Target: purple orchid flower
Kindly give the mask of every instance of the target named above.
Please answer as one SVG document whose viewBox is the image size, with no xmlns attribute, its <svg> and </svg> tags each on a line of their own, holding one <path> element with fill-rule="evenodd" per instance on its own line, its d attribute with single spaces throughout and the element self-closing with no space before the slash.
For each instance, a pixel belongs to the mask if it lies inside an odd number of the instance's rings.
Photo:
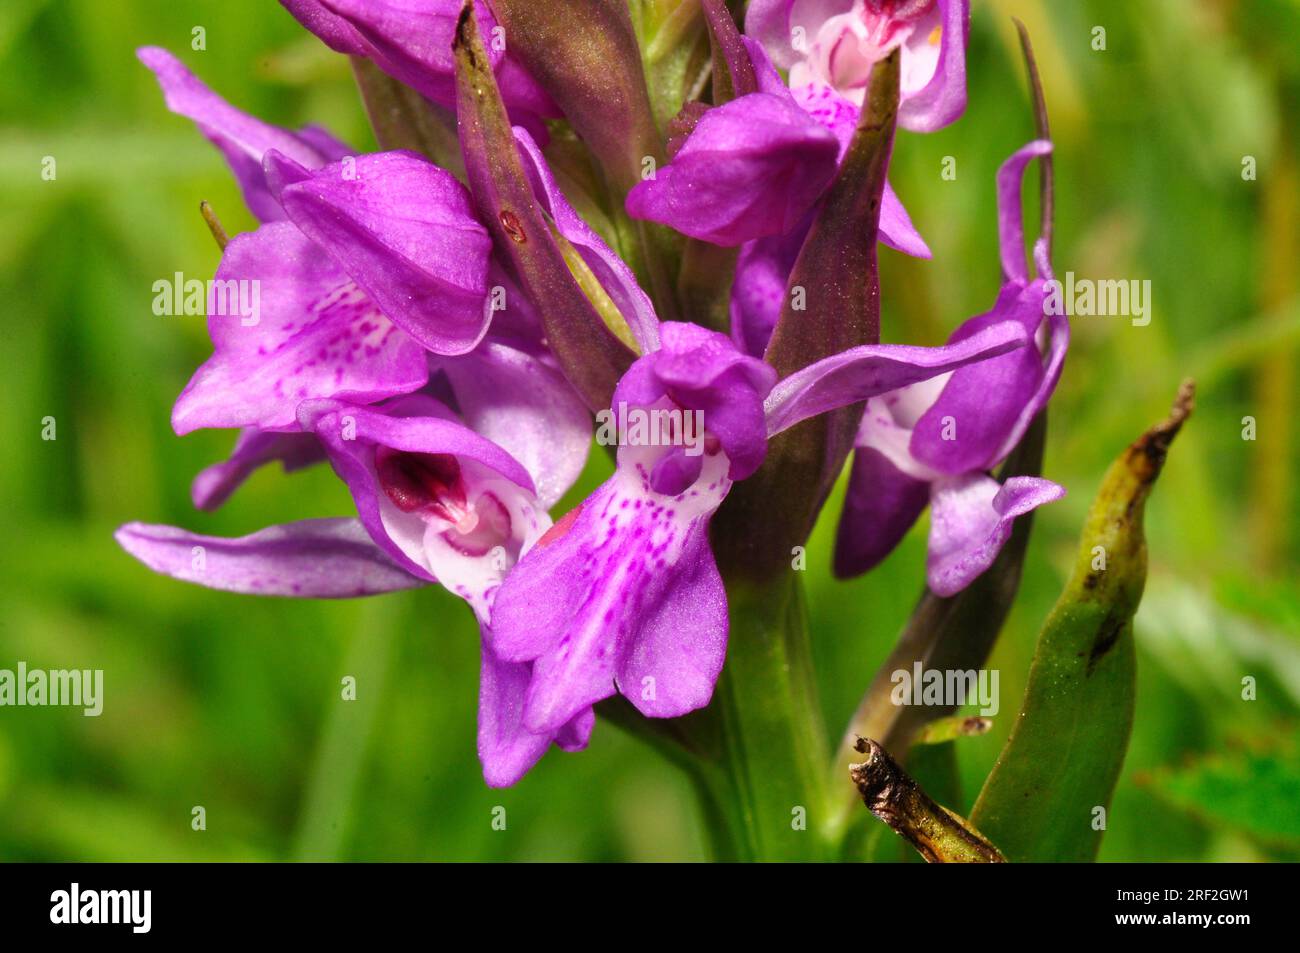
<svg viewBox="0 0 1300 953">
<path fill-rule="evenodd" d="M 303 434 L 285 435 L 316 441 L 351 490 L 361 519 L 324 519 L 273 527 L 236 540 L 191 534 L 179 528 L 130 523 L 115 534 L 121 546 L 154 571 L 213 588 L 244 593 L 305 597 L 353 597 L 439 583 L 466 601 L 480 622 L 483 646 L 480 685 L 479 750 L 487 782 L 495 787 L 513 784 L 538 760 L 553 741 L 567 751 L 585 747 L 595 721 L 591 711 L 578 712 L 553 732 L 535 733 L 523 727 L 514 698 L 531 677 L 531 664 L 502 660 L 489 649 L 493 597 L 509 570 L 552 524 L 530 472 L 505 450 L 462 424 L 448 407 L 428 395 L 415 393 L 370 408 L 336 400 L 307 400 L 297 407 Z M 533 454 L 540 463 L 536 478 L 558 495 L 573 472 L 572 461 L 555 455 Z"/>
<path fill-rule="evenodd" d="M 194 120 L 226 156 L 253 212 L 268 224 L 230 240 L 215 277 L 214 289 L 255 288 L 258 313 L 240 314 L 209 300 L 209 329 L 215 351 L 182 392 L 173 411 L 173 426 L 180 435 L 201 427 L 253 427 L 263 430 L 296 430 L 296 400 L 335 397 L 366 403 L 417 390 L 428 381 L 425 352 L 464 354 L 483 338 L 493 313 L 488 291 L 490 240 L 467 191 L 451 175 L 412 153 L 396 152 L 356 156 L 322 130 L 294 134 L 256 120 L 222 101 L 165 51 L 145 47 L 138 55 L 157 75 L 170 108 Z"/>
<path fill-rule="evenodd" d="M 757 80 L 757 90 L 715 107 L 701 107 L 690 134 L 676 144 L 671 163 L 632 188 L 625 203 L 630 216 L 666 223 L 684 234 L 719 245 L 732 246 L 766 236 L 785 233 L 796 227 L 829 184 L 835 173 L 838 148 L 835 138 L 796 104 L 760 47 L 750 43 L 751 64 Z"/>
<path fill-rule="evenodd" d="M 671 163 L 629 191 L 625 206 L 631 217 L 658 221 L 696 238 L 726 247 L 782 236 L 797 235 L 801 245 L 813 208 L 831 182 L 857 125 L 856 107 L 850 120 L 832 123 L 798 105 L 760 45 L 746 37 L 740 37 L 755 79 L 756 90 L 716 107 L 696 108 L 690 133 L 678 139 Z M 892 248 L 921 257 L 929 257 L 929 251 L 893 190 L 886 184 L 879 225 L 880 240 Z"/>
<path fill-rule="evenodd" d="M 288 472 L 328 458 L 352 488 L 362 520 L 311 520 L 227 540 L 173 528 L 130 523 L 117 533 L 122 546 L 157 572 L 231 591 L 310 597 L 364 596 L 438 581 L 470 603 L 486 633 L 492 599 L 502 577 L 551 522 L 547 512 L 581 473 L 590 442 L 590 415 L 546 350 L 537 313 L 490 253 L 490 242 L 466 190 L 447 173 L 410 152 L 354 156 L 344 147 L 312 151 L 312 140 L 266 125 L 227 105 L 163 51 L 145 50 L 140 57 L 157 72 L 171 105 L 194 120 L 228 157 L 254 210 L 260 208 L 268 224 L 229 242 L 215 280 L 220 287 L 248 281 L 265 290 L 255 315 L 225 314 L 209 300 L 209 325 L 216 350 L 179 397 L 172 421 L 180 434 L 202 426 L 242 427 L 231 457 L 199 473 L 191 491 L 197 508 L 216 509 L 257 467 L 278 460 Z M 545 736 L 525 731 L 509 701 L 530 676 L 529 664 L 501 661 L 485 649 L 481 678 L 480 752 L 489 784 L 512 784 L 537 760 L 553 740 L 569 750 L 585 746 L 595 718 L 587 711 Z M 643 335 L 655 342 L 653 309 L 623 263 L 573 212 L 556 188 L 533 141 L 520 129 L 541 203 Z"/>
<path fill-rule="evenodd" d="M 1051 151 L 1051 142 L 1037 139 L 1013 154 L 997 172 L 1000 250 L 1005 281 L 993 309 L 964 322 L 949 339 L 950 345 L 1008 321 L 1020 324 L 1026 333 L 1047 340 L 1045 355 L 1037 346 L 956 370 L 947 378 L 935 378 L 870 399 L 857 436 L 848 492 L 838 531 L 834 571 L 841 577 L 855 576 L 875 566 L 895 547 L 929 502 L 932 511 L 926 581 L 933 592 L 946 597 L 963 589 L 990 566 L 1010 534 L 1014 519 L 1065 494 L 1064 487 L 1038 477 L 1013 477 L 1000 486 L 988 473 L 1012 451 L 1049 398 L 1060 376 L 1070 335 L 1066 316 L 1048 313 L 1046 283 L 1052 276 L 1041 241 L 1035 247 L 1038 276 L 1031 280 L 1025 263 L 1020 185 L 1028 162 Z"/>
<path fill-rule="evenodd" d="M 778 66 L 787 69 L 794 98 L 830 126 L 855 125 L 872 66 L 896 49 L 900 50 L 901 80 L 900 126 L 923 133 L 944 127 L 959 118 L 966 106 L 965 49 L 969 28 L 969 0 L 752 0 L 747 10 L 746 33 L 761 43 Z"/>
<path fill-rule="evenodd" d="M 483 338 L 492 315 L 487 285 L 490 240 L 475 215 L 467 193 L 450 175 L 411 153 L 385 153 L 345 159 L 310 173 L 273 150 L 266 158 L 267 177 L 275 199 L 293 218 L 235 237 L 225 249 L 214 287 L 257 287 L 260 312 L 251 318 L 210 304 L 208 324 L 215 350 L 181 394 L 173 411 L 173 426 L 180 435 L 201 427 L 256 427 L 266 430 L 296 429 L 294 404 L 301 399 L 335 397 L 370 402 L 421 388 L 429 376 L 424 352 L 465 353 Z"/>
<path fill-rule="evenodd" d="M 302 432 L 242 431 L 230 459 L 206 469 L 193 481 L 194 505 L 207 510 L 221 505 L 257 467 L 278 460 L 287 472 L 329 458 L 353 491 L 362 520 L 318 520 L 267 529 L 235 541 L 201 536 L 172 527 L 129 524 L 117 533 L 122 546 L 155 571 L 214 588 L 268 595 L 342 597 L 375 594 L 437 581 L 467 601 L 486 628 L 495 588 L 523 550 L 551 524 L 546 512 L 571 486 L 583 469 L 590 443 L 590 418 L 586 408 L 545 353 L 531 353 L 498 341 L 484 341 L 470 354 L 457 357 L 429 355 L 430 390 L 444 395 L 470 427 L 464 427 L 447 406 L 427 394 L 412 394 L 369 408 L 334 400 L 306 400 L 296 408 Z M 479 750 L 488 784 L 512 785 L 540 758 L 552 739 L 523 730 L 509 700 L 529 678 L 530 665 L 502 661 L 488 651 L 485 634 L 480 684 Z M 555 742 L 568 751 L 584 747 L 595 720 L 589 712 L 555 733 Z M 192 558 L 196 545 L 205 553 L 206 565 L 195 571 Z M 436 458 L 429 473 L 421 465 L 430 456 Z"/>
<path fill-rule="evenodd" d="M 762 47 L 749 37 L 737 37 L 755 90 L 714 108 L 697 104 L 682 113 L 687 129 L 670 142 L 671 163 L 630 190 L 626 204 L 630 216 L 663 222 L 690 236 L 724 246 L 741 246 L 733 281 L 730 306 L 733 339 L 748 355 L 761 356 L 780 314 L 789 277 L 822 198 L 849 147 L 858 123 L 859 108 L 845 101 L 837 112 L 808 108 L 791 94 Z M 932 254 L 887 180 L 882 198 L 877 233 L 884 244 L 911 256 L 927 258 Z"/>
<path fill-rule="evenodd" d="M 491 647 L 500 658 L 534 665 L 527 690 L 518 700 L 528 731 L 553 732 L 598 701 L 621 691 L 647 717 L 676 717 L 707 704 L 724 660 L 728 625 L 726 596 L 708 540 L 708 524 L 734 482 L 750 476 L 764 460 L 768 438 L 805 419 L 1023 347 L 1030 341 L 1020 322 L 996 324 L 940 349 L 866 345 L 826 358 L 778 382 L 773 367 L 738 350 L 728 337 L 690 324 L 666 323 L 660 329 L 661 348 L 638 359 L 619 382 L 605 426 L 619 443 L 616 473 L 542 537 L 503 583 L 492 608 Z"/>
<path fill-rule="evenodd" d="M 479 753 L 489 785 L 513 785 L 541 756 L 552 741 L 569 751 L 585 747 L 595 722 L 592 710 L 577 711 L 552 731 L 532 732 L 522 725 L 518 708 L 510 702 L 519 684 L 527 684 L 532 668 L 527 662 L 504 661 L 490 648 L 492 608 L 496 593 L 511 567 L 552 525 L 535 493 L 532 478 L 520 463 L 496 445 L 453 420 L 450 411 L 431 398 L 413 394 L 374 410 L 332 401 L 309 401 L 298 408 L 303 428 L 320 436 L 335 468 L 353 493 L 362 523 L 385 552 L 415 576 L 439 582 L 469 603 L 480 623 L 483 644 L 480 684 Z"/>
<path fill-rule="evenodd" d="M 454 58 L 452 48 L 458 18 L 464 5 L 463 0 L 281 0 L 282 5 L 304 26 L 337 52 L 369 58 L 383 71 L 443 107 L 455 109 Z M 562 114 L 552 99 L 508 51 L 504 33 L 488 4 L 479 0 L 474 4 L 480 31 L 488 39 L 487 52 L 505 102 L 515 122 L 525 126 L 539 138 L 545 136 L 541 117 L 555 118 Z"/>
<path fill-rule="evenodd" d="M 274 212 L 271 224 L 231 240 L 215 278 L 221 288 L 256 282 L 261 312 L 253 322 L 242 315 L 211 313 L 208 321 L 215 351 L 182 393 L 172 416 L 175 429 L 182 435 L 200 427 L 252 427 L 254 432 L 296 430 L 295 403 L 302 399 L 335 398 L 367 403 L 418 390 L 428 382 L 426 351 L 447 357 L 439 365 L 468 391 L 473 380 L 500 379 L 502 354 L 528 351 L 528 375 L 545 377 L 546 386 L 531 392 L 538 405 L 567 408 L 557 421 L 567 457 L 581 461 L 586 452 L 574 455 L 570 387 L 538 362 L 547 362 L 539 320 L 530 302 L 490 254 L 490 242 L 467 191 L 447 173 L 410 152 L 358 155 L 312 154 L 290 134 L 241 113 L 213 94 L 166 52 L 149 48 L 139 54 L 158 73 L 169 103 L 196 121 L 229 157 L 252 200 Z M 652 305 L 626 265 L 574 211 L 557 187 L 533 138 L 521 128 L 514 130 L 538 201 L 604 286 L 642 346 L 654 346 L 657 322 Z M 232 464 L 269 451 L 266 437 L 239 451 Z M 488 332 L 490 321 L 498 350 L 477 347 Z M 196 502 L 209 492 L 196 486 Z"/>
<path fill-rule="evenodd" d="M 591 437 L 590 415 L 547 353 L 523 349 L 501 339 L 484 340 L 472 353 L 457 357 L 429 356 L 430 381 L 424 391 L 450 405 L 469 428 L 505 449 L 532 474 L 540 504 L 549 509 L 575 483 L 585 464 Z M 250 427 L 242 430 L 229 458 L 206 468 L 195 477 L 191 490 L 194 506 L 204 511 L 219 508 L 254 471 L 267 464 L 279 461 L 287 474 L 327 459 L 326 451 L 314 433 L 294 431 L 264 431 Z"/>
</svg>

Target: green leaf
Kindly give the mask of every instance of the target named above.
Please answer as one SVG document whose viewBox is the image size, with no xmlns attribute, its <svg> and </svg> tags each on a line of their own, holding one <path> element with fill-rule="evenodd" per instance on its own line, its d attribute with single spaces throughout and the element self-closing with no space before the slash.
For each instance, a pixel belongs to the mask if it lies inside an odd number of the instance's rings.
<svg viewBox="0 0 1300 953">
<path fill-rule="evenodd" d="M 1147 553 L 1143 527 L 1144 503 L 1162 467 L 1169 445 L 1193 407 L 1191 381 L 1182 386 L 1169 419 L 1147 431 L 1109 468 L 1087 518 L 1073 574 L 1040 635 L 1018 721 L 975 804 L 970 820 L 1013 861 L 1089 861 L 1095 859 L 1104 829 L 1096 829 L 1099 808 L 1107 809 L 1125 757 L 1133 719 L 1136 665 L 1132 623 L 1146 580 Z"/>
<path fill-rule="evenodd" d="M 1197 759 L 1182 767 L 1161 770 L 1148 780 L 1152 788 L 1169 803 L 1211 824 L 1240 832 L 1265 845 L 1292 847 L 1300 845 L 1300 734 L 1227 752 L 1217 752 Z"/>
</svg>

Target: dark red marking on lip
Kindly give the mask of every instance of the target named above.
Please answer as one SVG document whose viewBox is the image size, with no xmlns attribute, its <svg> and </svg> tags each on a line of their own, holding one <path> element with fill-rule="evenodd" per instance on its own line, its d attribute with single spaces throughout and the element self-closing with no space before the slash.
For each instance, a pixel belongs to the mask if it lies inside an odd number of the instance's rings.
<svg viewBox="0 0 1300 953">
<path fill-rule="evenodd" d="M 385 493 L 397 508 L 406 513 L 428 512 L 454 523 L 459 523 L 467 512 L 466 492 L 461 477 L 460 466 L 455 456 L 448 454 L 435 454 L 401 451 L 382 447 L 376 450 L 375 464 L 380 483 Z"/>
</svg>

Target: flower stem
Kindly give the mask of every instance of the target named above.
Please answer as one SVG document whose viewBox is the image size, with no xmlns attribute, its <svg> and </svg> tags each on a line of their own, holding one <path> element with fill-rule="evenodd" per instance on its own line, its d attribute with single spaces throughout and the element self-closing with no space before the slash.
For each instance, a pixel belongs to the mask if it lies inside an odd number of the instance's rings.
<svg viewBox="0 0 1300 953">
<path fill-rule="evenodd" d="M 728 583 L 730 626 L 727 659 L 709 707 L 676 719 L 645 719 L 621 696 L 599 703 L 597 714 L 642 739 L 687 773 L 695 785 L 715 861 L 805 861 L 826 859 L 834 853 L 825 835 L 829 810 L 825 766 L 830 756 L 825 727 L 816 697 L 804 596 L 793 571 L 762 584 L 733 578 Z"/>
<path fill-rule="evenodd" d="M 828 755 L 825 730 L 815 695 L 803 592 L 792 572 L 763 586 L 732 580 L 728 592 L 731 621 L 727 661 L 710 707 L 683 720 L 708 755 L 699 774 L 707 821 L 714 830 L 719 855 L 731 852 L 734 859 L 796 861 L 824 859 L 831 851 L 820 833 L 827 802 L 825 766 Z"/>
</svg>

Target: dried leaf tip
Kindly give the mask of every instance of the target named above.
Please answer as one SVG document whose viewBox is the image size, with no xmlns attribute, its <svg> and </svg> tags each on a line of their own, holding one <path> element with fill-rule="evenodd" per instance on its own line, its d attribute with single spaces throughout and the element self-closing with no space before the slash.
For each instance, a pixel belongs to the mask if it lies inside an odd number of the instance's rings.
<svg viewBox="0 0 1300 953">
<path fill-rule="evenodd" d="M 854 745 L 855 750 L 868 756 L 865 762 L 849 765 L 849 774 L 869 810 L 915 848 L 928 863 L 1005 863 L 1005 858 L 996 847 L 963 818 L 934 801 L 920 787 L 876 741 L 859 736 Z"/>
<path fill-rule="evenodd" d="M 1167 418 L 1149 429 L 1130 447 L 1128 455 L 1132 469 L 1144 483 L 1149 483 L 1159 475 L 1172 442 L 1195 408 L 1195 381 L 1189 377 L 1182 381 Z"/>
<path fill-rule="evenodd" d="M 457 20 L 453 50 L 466 57 L 468 66 L 477 72 L 489 67 L 479 58 L 487 56 L 478 34 L 477 25 L 474 19 L 474 7 L 473 0 L 466 0 Z"/>
</svg>

